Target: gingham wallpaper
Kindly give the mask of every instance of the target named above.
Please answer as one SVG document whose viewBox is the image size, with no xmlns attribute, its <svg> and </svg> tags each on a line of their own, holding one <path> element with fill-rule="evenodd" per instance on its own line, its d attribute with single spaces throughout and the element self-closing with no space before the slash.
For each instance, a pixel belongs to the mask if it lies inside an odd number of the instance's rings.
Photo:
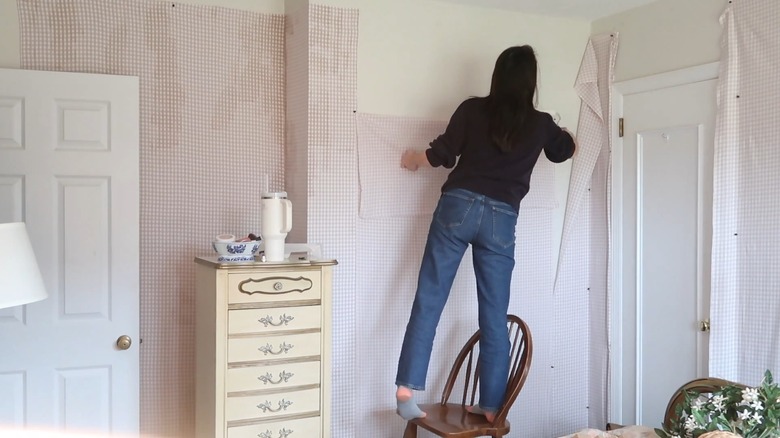
<svg viewBox="0 0 780 438">
<path fill-rule="evenodd" d="M 715 145 L 710 360 L 710 371 L 712 375 L 752 385 L 760 383 L 764 370 L 769 369 L 776 375 L 780 374 L 780 327 L 777 323 L 780 305 L 780 229 L 777 225 L 780 214 L 780 136 L 780 89 L 777 85 L 780 80 L 780 29 L 776 26 L 780 13 L 780 2 L 773 0 L 732 0 L 722 16 L 723 35 L 719 82 Z"/>
<path fill-rule="evenodd" d="M 259 197 L 266 180 L 270 189 L 283 189 L 284 101 L 284 16 L 260 14 L 220 8 L 144 0 L 19 0 L 22 68 L 140 76 L 140 115 L 141 273 L 141 433 L 157 436 L 193 437 L 194 389 L 194 256 L 212 253 L 208 243 L 220 232 L 240 234 L 259 231 Z M 160 250 L 159 243 L 165 241 L 165 250 Z"/>
<path fill-rule="evenodd" d="M 288 242 L 307 242 L 307 224 L 308 218 L 306 212 L 308 208 L 308 138 L 309 116 L 308 98 L 309 82 L 309 8 L 307 2 L 298 2 L 297 7 L 286 6 L 285 34 L 286 108 L 286 133 L 284 170 L 285 174 L 285 186 L 289 199 L 294 203 L 292 229 L 288 236 Z"/>
<path fill-rule="evenodd" d="M 308 221 L 308 241 L 321 244 L 324 253 L 329 257 L 336 258 L 339 263 L 334 272 L 333 297 L 333 370 L 332 425 L 333 437 L 360 437 L 366 419 L 358 416 L 358 394 L 369 389 L 359 380 L 359 369 L 365 366 L 368 359 L 357 355 L 357 338 L 365 336 L 356 329 L 357 322 L 363 318 L 357 308 L 357 296 L 376 292 L 360 288 L 359 279 L 363 277 L 357 267 L 359 238 L 357 232 L 358 202 L 356 135 L 354 120 L 357 97 L 357 57 L 358 11 L 310 4 L 308 12 L 309 91 L 308 98 Z"/>
<path fill-rule="evenodd" d="M 564 435 L 585 425 L 602 428 L 607 419 L 608 309 L 609 196 L 610 128 L 610 85 L 612 81 L 617 47 L 617 34 L 592 36 L 586 47 L 575 88 L 582 101 L 577 132 L 578 146 L 572 166 L 561 247 L 554 289 L 555 329 L 557 342 L 552 347 L 553 365 L 550 370 L 552 385 L 548 398 L 548 420 L 554 436 Z"/>
</svg>

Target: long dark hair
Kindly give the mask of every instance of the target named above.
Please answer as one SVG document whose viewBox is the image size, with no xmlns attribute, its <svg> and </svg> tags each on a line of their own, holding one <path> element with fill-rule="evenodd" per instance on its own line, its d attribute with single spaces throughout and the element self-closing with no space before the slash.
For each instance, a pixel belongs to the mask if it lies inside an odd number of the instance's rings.
<svg viewBox="0 0 780 438">
<path fill-rule="evenodd" d="M 493 74 L 487 108 L 490 121 L 490 132 L 492 140 L 501 151 L 507 152 L 513 149 L 518 143 L 518 139 L 525 131 L 534 108 L 534 99 L 537 89 L 537 61 L 533 48 L 528 45 L 511 47 L 503 51 L 497 59 Z"/>
</svg>

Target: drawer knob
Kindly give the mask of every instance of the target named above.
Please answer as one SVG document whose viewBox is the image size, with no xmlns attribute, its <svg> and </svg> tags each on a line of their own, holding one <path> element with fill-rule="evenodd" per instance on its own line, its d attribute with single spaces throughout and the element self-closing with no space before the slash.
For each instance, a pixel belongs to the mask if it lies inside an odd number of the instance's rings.
<svg viewBox="0 0 780 438">
<path fill-rule="evenodd" d="M 275 385 L 284 382 L 286 383 L 294 374 L 293 373 L 289 373 L 283 370 L 283 371 L 279 373 L 279 380 L 275 381 L 274 382 L 273 377 L 269 372 L 262 376 L 260 376 L 257 378 L 265 384 L 269 383 Z"/>
<path fill-rule="evenodd" d="M 279 323 L 273 323 L 273 318 L 269 315 L 265 317 L 258 320 L 261 323 L 266 327 L 271 326 L 276 326 L 287 325 L 290 321 L 294 320 L 294 317 L 284 314 L 279 317 Z"/>
<path fill-rule="evenodd" d="M 279 291 L 283 289 L 283 283 L 278 281 L 276 282 L 275 282 L 273 286 L 274 290 Z"/>
<path fill-rule="evenodd" d="M 278 407 L 275 409 L 271 407 L 271 402 L 267 401 L 257 405 L 258 408 L 261 409 L 264 413 L 267 412 L 275 413 L 284 410 L 288 407 L 294 403 L 283 399 L 278 402 Z"/>
<path fill-rule="evenodd" d="M 267 344 L 258 348 L 258 350 L 262 352 L 266 355 L 268 354 L 277 355 L 285 353 L 285 354 L 295 346 L 283 342 L 280 346 L 279 351 L 274 352 L 272 344 Z"/>
<path fill-rule="evenodd" d="M 279 432 L 278 438 L 286 438 L 293 433 L 293 430 L 282 428 Z M 259 438 L 274 438 L 272 432 L 268 430 L 259 434 L 258 435 Z"/>
</svg>

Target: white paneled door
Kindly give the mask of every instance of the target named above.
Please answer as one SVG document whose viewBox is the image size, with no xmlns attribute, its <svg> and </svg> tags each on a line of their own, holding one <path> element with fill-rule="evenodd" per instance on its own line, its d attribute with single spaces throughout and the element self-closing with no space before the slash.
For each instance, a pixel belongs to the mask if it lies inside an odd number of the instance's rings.
<svg viewBox="0 0 780 438">
<path fill-rule="evenodd" d="M 0 429 L 15 427 L 92 432 L 102 435 L 139 432 L 139 134 L 138 79 L 134 77 L 0 69 L 0 222 L 25 221 L 49 294 L 49 299 L 24 306 L 0 310 Z"/>
<path fill-rule="evenodd" d="M 618 193 L 622 214 L 622 256 L 618 266 L 622 274 L 623 349 L 622 388 L 622 422 L 660 427 L 668 400 L 678 387 L 690 380 L 707 375 L 709 333 L 701 331 L 700 322 L 708 319 L 709 307 L 712 219 L 712 184 L 716 79 L 699 79 L 672 85 L 663 83 L 671 76 L 658 75 L 659 86 L 649 90 L 627 93 L 623 97 L 624 135 L 622 152 L 622 186 Z"/>
</svg>

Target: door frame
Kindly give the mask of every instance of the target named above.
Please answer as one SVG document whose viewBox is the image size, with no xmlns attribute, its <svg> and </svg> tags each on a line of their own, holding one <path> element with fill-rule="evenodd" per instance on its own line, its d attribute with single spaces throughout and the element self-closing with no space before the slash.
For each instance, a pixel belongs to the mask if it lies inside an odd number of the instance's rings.
<svg viewBox="0 0 780 438">
<path fill-rule="evenodd" d="M 714 62 L 701 65 L 613 83 L 611 89 L 611 99 L 612 113 L 611 128 L 612 145 L 610 169 L 611 179 L 610 219 L 611 223 L 609 261 L 611 268 L 611 283 L 609 313 L 610 323 L 609 338 L 609 378 L 608 403 L 609 421 L 623 424 L 623 387 L 622 383 L 624 358 L 623 351 L 623 329 L 626 323 L 623 313 L 623 274 L 622 270 L 623 250 L 623 139 L 619 134 L 619 119 L 623 117 L 623 105 L 625 96 L 677 86 L 686 85 L 718 78 L 720 63 Z M 641 375 L 636 372 L 635 389 L 635 418 L 639 418 L 641 406 Z M 635 325 L 636 337 L 634 341 L 638 346 L 642 336 L 640 312 L 641 301 L 637 299 Z M 641 364 L 642 349 L 636 348 L 635 364 Z M 637 242 L 637 252 L 641 251 L 641 242 Z M 641 294 L 641 289 L 637 286 L 637 294 Z"/>
</svg>

